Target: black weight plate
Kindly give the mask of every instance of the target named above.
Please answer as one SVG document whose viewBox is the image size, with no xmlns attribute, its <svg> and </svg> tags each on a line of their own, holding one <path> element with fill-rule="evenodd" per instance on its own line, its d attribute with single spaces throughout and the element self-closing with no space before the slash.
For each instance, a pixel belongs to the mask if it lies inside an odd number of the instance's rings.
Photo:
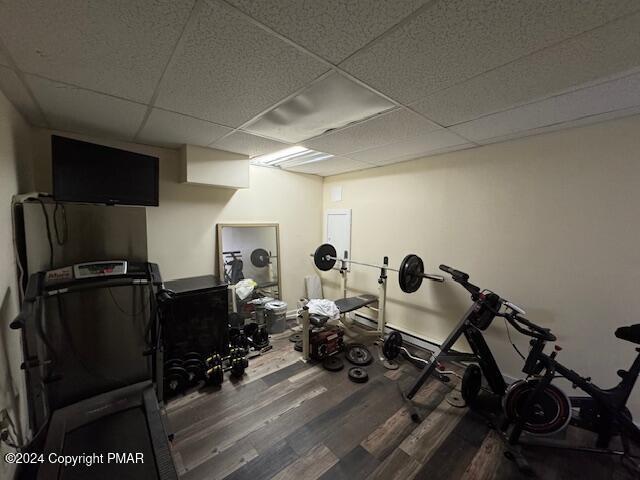
<svg viewBox="0 0 640 480">
<path fill-rule="evenodd" d="M 383 344 L 383 354 L 387 360 L 393 361 L 400 353 L 403 342 L 402 336 L 399 332 L 395 331 L 388 335 Z"/>
<path fill-rule="evenodd" d="M 370 364 L 373 360 L 373 356 L 365 345 L 361 344 L 354 343 L 346 346 L 345 350 L 346 350 L 345 356 L 348 361 L 353 364 L 359 366 L 365 366 Z"/>
<path fill-rule="evenodd" d="M 353 367 L 349 369 L 348 374 L 350 380 L 356 383 L 364 383 L 368 381 L 368 375 L 365 369 L 357 367 Z"/>
<path fill-rule="evenodd" d="M 461 382 L 461 394 L 467 405 L 473 404 L 477 397 L 481 387 L 482 377 L 481 368 L 475 364 L 471 364 L 466 369 Z"/>
<path fill-rule="evenodd" d="M 165 371 L 172 367 L 180 367 L 184 364 L 183 360 L 175 358 L 174 358 L 167 360 L 164 364 Z"/>
<path fill-rule="evenodd" d="M 303 348 L 302 340 L 296 342 L 294 346 L 294 350 L 301 352 L 302 352 Z"/>
<path fill-rule="evenodd" d="M 289 341 L 296 343 L 302 340 L 302 333 L 295 333 L 289 336 Z"/>
<path fill-rule="evenodd" d="M 269 263 L 270 256 L 268 251 L 262 248 L 257 248 L 251 252 L 250 258 L 251 262 L 255 267 L 260 268 L 266 267 Z"/>
<path fill-rule="evenodd" d="M 185 362 L 189 360 L 196 359 L 202 361 L 203 359 L 203 355 L 197 352 L 189 352 L 185 354 L 182 357 Z"/>
<path fill-rule="evenodd" d="M 327 271 L 333 268 L 336 262 L 335 257 L 336 259 L 337 254 L 336 249 L 330 244 L 326 243 L 319 246 L 316 250 L 314 254 L 314 261 L 315 265 L 319 270 L 323 271 Z"/>
<path fill-rule="evenodd" d="M 189 381 L 189 373 L 184 368 L 180 367 L 170 367 L 165 374 L 165 379 L 166 389 L 172 392 L 177 392 L 183 390 Z"/>
<path fill-rule="evenodd" d="M 193 375 L 194 379 L 198 380 L 204 377 L 205 371 L 205 366 L 203 362 L 196 359 L 192 359 L 184 362 L 183 368 L 188 372 Z"/>
<path fill-rule="evenodd" d="M 336 355 L 325 358 L 322 363 L 324 368 L 330 371 L 337 371 L 341 370 L 344 366 L 344 362 L 338 357 Z"/>
<path fill-rule="evenodd" d="M 399 285 L 402 291 L 406 293 L 412 293 L 418 290 L 422 284 L 424 271 L 424 265 L 422 259 L 418 256 L 414 254 L 408 254 L 403 260 L 399 269 L 398 274 Z"/>
</svg>

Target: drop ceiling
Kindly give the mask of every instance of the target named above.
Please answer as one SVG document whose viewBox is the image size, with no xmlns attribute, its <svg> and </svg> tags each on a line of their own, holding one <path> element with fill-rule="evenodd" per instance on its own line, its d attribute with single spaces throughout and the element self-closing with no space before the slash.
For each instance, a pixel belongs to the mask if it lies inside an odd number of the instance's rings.
<svg viewBox="0 0 640 480">
<path fill-rule="evenodd" d="M 0 89 L 33 125 L 173 148 L 186 143 L 258 156 L 297 145 L 331 154 L 325 160 L 284 168 L 324 176 L 373 167 L 640 112 L 640 3 L 636 0 L 508 0 L 326 0 L 320 1 L 276 0 L 261 3 L 250 0 L 121 0 L 106 2 L 83 0 L 6 0 L 0 3 Z"/>
</svg>

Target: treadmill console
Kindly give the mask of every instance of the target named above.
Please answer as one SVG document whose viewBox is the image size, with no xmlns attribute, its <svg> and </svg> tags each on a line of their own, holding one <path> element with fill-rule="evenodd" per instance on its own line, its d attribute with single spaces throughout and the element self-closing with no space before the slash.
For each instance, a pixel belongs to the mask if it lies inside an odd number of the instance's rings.
<svg viewBox="0 0 640 480">
<path fill-rule="evenodd" d="M 73 266 L 75 279 L 79 280 L 89 278 L 120 275 L 127 275 L 127 261 L 121 260 L 116 261 L 102 261 L 77 264 Z"/>
<path fill-rule="evenodd" d="M 102 261 L 83 263 L 52 270 L 46 272 L 45 277 L 45 284 L 50 285 L 71 282 L 78 280 L 89 279 L 99 277 L 117 276 L 126 275 L 128 271 L 128 262 L 124 260 L 113 260 L 111 261 Z"/>
</svg>

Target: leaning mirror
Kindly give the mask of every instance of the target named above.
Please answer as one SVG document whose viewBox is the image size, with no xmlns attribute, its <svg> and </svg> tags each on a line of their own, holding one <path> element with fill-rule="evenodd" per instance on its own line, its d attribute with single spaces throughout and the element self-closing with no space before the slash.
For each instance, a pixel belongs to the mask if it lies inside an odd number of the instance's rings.
<svg viewBox="0 0 640 480">
<path fill-rule="evenodd" d="M 242 313 L 244 304 L 261 299 L 280 299 L 280 291 L 279 232 L 278 224 L 218 224 L 218 258 L 220 278 L 228 283 L 233 293 L 231 305 L 234 312 Z"/>
</svg>

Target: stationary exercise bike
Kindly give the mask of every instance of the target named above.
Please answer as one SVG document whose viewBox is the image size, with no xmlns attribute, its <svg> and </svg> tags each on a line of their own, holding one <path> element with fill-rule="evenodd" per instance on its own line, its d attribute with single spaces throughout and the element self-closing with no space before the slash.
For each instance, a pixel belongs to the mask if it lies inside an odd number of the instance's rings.
<svg viewBox="0 0 640 480">
<path fill-rule="evenodd" d="M 521 316 L 520 312 L 512 311 L 504 318 L 519 332 L 532 338 L 530 342 L 531 348 L 522 370 L 529 378 L 515 382 L 508 388 L 503 401 L 505 420 L 501 428 L 512 447 L 519 443 L 522 431 L 535 435 L 549 435 L 559 432 L 569 424 L 597 433 L 596 448 L 566 448 L 593 453 L 605 453 L 621 455 L 636 472 L 640 473 L 640 466 L 630 452 L 630 439 L 640 445 L 640 430 L 634 423 L 626 404 L 640 372 L 640 348 L 636 348 L 638 355 L 628 371 L 618 370 L 617 374 L 621 379 L 620 384 L 608 389 L 603 389 L 593 384 L 590 378 L 582 376 L 559 363 L 556 359 L 561 348 L 557 346 L 550 354 L 543 353 L 547 342 L 555 342 L 556 338 L 549 330 L 534 324 Z M 618 328 L 615 332 L 616 337 L 640 345 L 640 324 Z M 586 397 L 569 397 L 551 382 L 556 378 L 564 378 L 586 393 Z M 608 450 L 613 436 L 621 436 L 623 451 Z M 526 462 L 521 456 L 517 459 L 513 449 L 508 456 L 517 461 L 519 467 L 526 469 Z M 555 442 L 552 447 L 559 448 Z"/>
<path fill-rule="evenodd" d="M 515 312 L 523 312 L 519 307 L 489 290 L 484 290 L 469 281 L 469 274 L 441 264 L 440 270 L 449 273 L 453 280 L 469 292 L 473 303 L 453 330 L 440 346 L 439 352 L 432 354 L 429 360 L 416 359 L 424 363 L 424 369 L 408 393 L 404 394 L 413 422 L 422 421 L 411 401 L 423 385 L 431 376 L 443 381 L 442 361 L 456 361 L 468 364 L 461 382 L 461 396 L 467 404 L 473 403 L 482 387 L 482 376 L 485 378 L 490 390 L 500 397 L 504 396 L 507 387 L 502 374 L 483 336 L 482 332 L 488 328 L 496 317 L 505 317 Z M 401 353 L 415 361 L 402 346 L 402 335 L 395 331 L 384 340 L 383 352 L 388 361 L 392 361 Z M 456 352 L 452 347 L 463 335 L 471 349 L 472 353 Z"/>
</svg>

